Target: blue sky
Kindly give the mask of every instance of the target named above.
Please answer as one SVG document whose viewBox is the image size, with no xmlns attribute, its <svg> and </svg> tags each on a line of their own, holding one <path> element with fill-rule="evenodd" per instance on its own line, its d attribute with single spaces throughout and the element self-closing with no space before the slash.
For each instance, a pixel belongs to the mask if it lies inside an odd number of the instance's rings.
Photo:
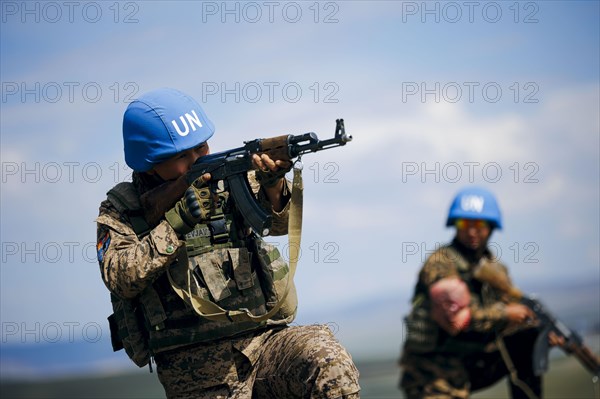
<svg viewBox="0 0 600 399">
<path fill-rule="evenodd" d="M 354 141 L 344 148 L 305 156 L 306 200 L 302 256 L 296 279 L 300 298 L 299 321 L 335 321 L 338 309 L 393 297 L 406 306 L 422 259 L 453 236 L 443 225 L 452 196 L 470 182 L 489 188 L 498 196 L 506 226 L 491 239 L 517 284 L 525 288 L 559 282 L 600 281 L 599 79 L 599 2 L 396 2 L 392 1 L 286 2 L 234 2 L 142 1 L 134 2 L 77 2 L 71 10 L 68 2 L 2 2 L 0 56 L 2 95 L 0 128 L 2 168 L 1 217 L 2 262 L 0 287 L 3 342 L 30 341 L 32 335 L 8 334 L 7 327 L 31 328 L 37 323 L 104 323 L 111 307 L 94 258 L 95 218 L 104 193 L 130 173 L 124 165 L 120 125 L 127 101 L 146 91 L 169 85 L 187 92 L 201 102 L 217 129 L 211 145 L 215 151 L 239 146 L 246 139 L 312 131 L 324 139 L 333 135 L 336 118 L 343 117 Z"/>
</svg>

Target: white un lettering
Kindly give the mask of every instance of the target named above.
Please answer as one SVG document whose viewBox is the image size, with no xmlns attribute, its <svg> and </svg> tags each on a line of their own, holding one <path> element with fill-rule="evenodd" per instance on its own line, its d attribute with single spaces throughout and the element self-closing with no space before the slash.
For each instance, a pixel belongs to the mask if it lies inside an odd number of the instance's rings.
<svg viewBox="0 0 600 399">
<path fill-rule="evenodd" d="M 463 196 L 461 199 L 461 208 L 465 211 L 473 211 L 478 213 L 482 212 L 484 204 L 484 198 L 481 196 L 476 196 L 473 195 L 469 196 Z"/>
<path fill-rule="evenodd" d="M 179 135 L 183 137 L 187 136 L 190 131 L 191 126 L 192 131 L 196 131 L 196 125 L 199 129 L 203 126 L 200 120 L 195 111 L 196 110 L 191 110 L 191 114 L 187 113 L 179 117 L 183 125 L 184 129 L 183 132 L 180 128 L 176 120 L 172 120 L 171 122 L 174 127 Z"/>
</svg>

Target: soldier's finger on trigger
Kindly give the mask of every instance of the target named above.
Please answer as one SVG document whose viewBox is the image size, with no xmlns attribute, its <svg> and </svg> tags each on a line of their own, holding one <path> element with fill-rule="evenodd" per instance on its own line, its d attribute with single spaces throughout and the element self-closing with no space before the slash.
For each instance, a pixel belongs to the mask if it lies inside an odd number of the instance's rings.
<svg viewBox="0 0 600 399">
<path fill-rule="evenodd" d="M 196 188 L 200 188 L 204 187 L 205 183 L 207 183 L 211 178 L 211 177 L 210 173 L 205 173 L 199 177 L 192 183 Z"/>
</svg>

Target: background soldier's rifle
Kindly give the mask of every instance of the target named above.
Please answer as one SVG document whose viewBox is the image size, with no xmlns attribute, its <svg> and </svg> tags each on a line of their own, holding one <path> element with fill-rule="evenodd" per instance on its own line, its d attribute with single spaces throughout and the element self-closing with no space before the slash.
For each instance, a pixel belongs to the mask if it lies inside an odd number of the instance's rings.
<svg viewBox="0 0 600 399">
<path fill-rule="evenodd" d="M 274 160 L 290 161 L 306 153 L 319 151 L 330 148 L 341 146 L 352 140 L 352 136 L 346 135 L 343 119 L 337 119 L 334 139 L 319 140 L 316 134 L 312 132 L 299 135 L 285 135 L 264 139 L 257 139 L 247 142 L 241 147 L 200 157 L 194 164 L 189 172 L 176 180 L 167 182 L 141 195 L 141 204 L 145 211 L 145 218 L 150 226 L 155 226 L 169 209 L 181 198 L 188 187 L 197 179 L 207 173 L 211 173 L 211 180 L 207 183 L 213 192 L 217 192 L 219 180 L 224 182 L 224 189 L 230 193 L 246 224 L 259 234 L 264 235 L 268 234 L 271 222 L 271 216 L 260 207 L 252 193 L 247 178 L 247 172 L 253 169 L 252 154 L 267 154 Z"/>
<path fill-rule="evenodd" d="M 558 336 L 563 338 L 565 342 L 561 347 L 567 353 L 574 355 L 582 364 L 587 369 L 595 375 L 600 375 L 600 361 L 583 342 L 583 340 L 579 334 L 569 328 L 544 307 L 540 301 L 527 296 L 523 296 L 520 300 L 521 303 L 527 306 L 535 312 L 537 318 L 541 324 L 541 332 L 535 343 L 533 363 L 535 375 L 542 375 L 548 368 L 548 354 L 549 350 L 548 335 L 552 331 Z"/>
<path fill-rule="evenodd" d="M 551 332 L 564 339 L 564 344 L 560 346 L 566 353 L 574 355 L 586 369 L 596 376 L 600 375 L 600 360 L 584 343 L 580 335 L 569 328 L 544 307 L 540 301 L 525 295 L 509 281 L 506 274 L 499 270 L 498 264 L 491 262 L 485 262 L 476 269 L 474 276 L 480 281 L 489 283 L 493 287 L 506 294 L 512 299 L 518 301 L 531 309 L 535 314 L 540 324 L 540 332 L 534 345 L 533 358 L 533 369 L 536 375 L 540 375 L 548 370 L 548 357 L 549 349 L 548 336 Z"/>
</svg>

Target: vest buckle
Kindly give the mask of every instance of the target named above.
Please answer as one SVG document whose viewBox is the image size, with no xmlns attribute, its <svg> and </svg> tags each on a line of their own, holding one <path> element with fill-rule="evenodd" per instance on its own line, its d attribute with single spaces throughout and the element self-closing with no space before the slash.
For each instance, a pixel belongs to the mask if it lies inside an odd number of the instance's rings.
<svg viewBox="0 0 600 399">
<path fill-rule="evenodd" d="M 208 223 L 208 226 L 212 236 L 213 244 L 221 244 L 225 243 L 229 241 L 229 233 L 227 227 L 226 218 L 220 218 L 222 219 L 212 221 Z"/>
</svg>

